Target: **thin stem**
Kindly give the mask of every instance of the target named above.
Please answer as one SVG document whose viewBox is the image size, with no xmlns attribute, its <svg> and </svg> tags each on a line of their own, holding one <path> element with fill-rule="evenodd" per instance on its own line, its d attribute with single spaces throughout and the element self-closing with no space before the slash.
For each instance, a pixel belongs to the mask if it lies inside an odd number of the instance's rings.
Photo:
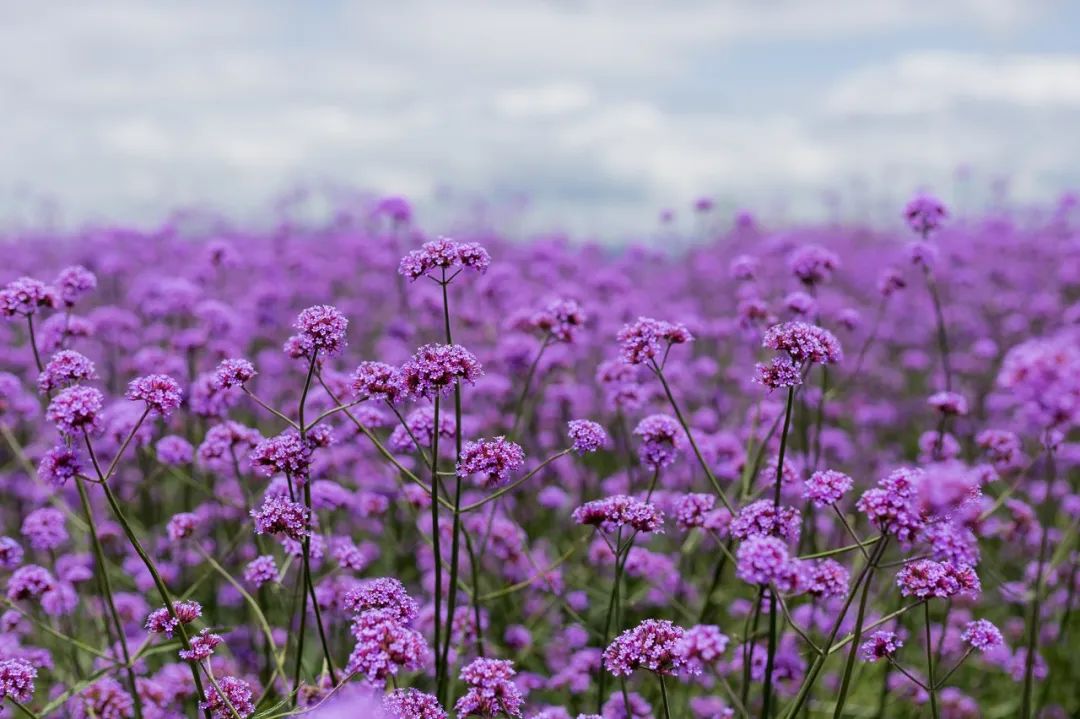
<svg viewBox="0 0 1080 719">
<path fill-rule="evenodd" d="M 665 377 L 662 368 L 653 361 L 652 368 L 659 379 L 679 423 L 686 434 L 695 455 L 714 490 L 726 508 L 734 515 L 735 510 L 720 486 L 718 481 L 705 459 L 694 438 L 693 432 L 684 417 Z"/>
<path fill-rule="evenodd" d="M 285 415 L 264 402 L 248 389 L 242 386 L 244 393 L 261 407 L 286 423 L 295 430 L 300 431 L 300 426 L 290 418 Z"/>
<path fill-rule="evenodd" d="M 770 589 L 769 594 L 770 609 L 769 624 L 769 635 L 763 693 L 763 704 L 762 717 L 771 717 L 773 674 L 778 638 L 776 615 L 777 611 L 777 599 L 775 589 Z M 774 493 L 773 500 L 774 508 L 778 508 L 780 504 L 784 462 L 791 421 L 795 392 L 795 387 L 789 387 L 787 397 L 784 422 L 782 428 L 774 487 Z"/>
<path fill-rule="evenodd" d="M 665 719 L 671 719 L 671 715 L 667 690 L 665 680 L 663 673 L 657 673 L 659 680 L 660 687 Z M 629 706 L 627 708 L 629 711 Z"/>
<path fill-rule="evenodd" d="M 135 676 L 124 630 L 115 602 L 104 553 L 96 527 L 88 494 L 81 478 L 75 477 L 82 508 L 86 518 L 102 590 L 109 615 L 115 627 L 125 665 L 131 693 L 135 703 L 136 718 L 141 719 L 142 715 L 141 699 L 138 694 Z"/>
<path fill-rule="evenodd" d="M 146 567 L 167 610 L 177 625 L 176 629 L 184 649 L 190 649 L 190 644 L 185 627 L 177 617 L 170 593 L 155 564 L 143 547 L 123 512 L 117 499 L 108 483 L 105 481 L 88 435 L 84 429 L 83 435 L 93 466 L 99 478 L 110 508 L 135 551 Z M 206 697 L 197 663 L 193 661 L 188 661 L 199 698 L 205 703 Z M 211 719 L 209 709 L 204 709 L 205 719 Z"/>
<path fill-rule="evenodd" d="M 27 315 L 28 335 L 36 366 L 39 373 L 44 371 L 44 366 L 41 359 L 37 345 L 32 315 Z"/>
<path fill-rule="evenodd" d="M 945 391 L 952 391 L 952 375 L 950 363 L 950 351 L 943 309 L 936 281 L 932 273 L 926 269 L 926 281 L 933 305 L 935 313 L 937 329 L 937 339 L 944 377 Z"/>
<path fill-rule="evenodd" d="M 944 685 L 956 670 L 958 670 L 963 663 L 971 654 L 975 649 L 972 647 L 968 647 L 964 654 L 960 658 L 940 679 L 935 682 L 935 687 L 940 687 Z"/>
<path fill-rule="evenodd" d="M 866 549 L 866 548 L 849 523 L 843 513 L 835 503 L 832 506 L 845 529 L 855 542 L 859 549 L 865 559 L 869 559 L 869 554 Z"/>
<path fill-rule="evenodd" d="M 933 719 L 938 719 L 939 715 L 937 703 L 937 697 L 936 684 L 934 676 L 934 651 L 931 634 L 931 619 L 930 614 L 929 603 L 927 600 L 924 604 L 926 655 L 927 662 L 928 690 L 930 700 L 931 712 Z"/>
<path fill-rule="evenodd" d="M 437 696 L 441 700 L 441 688 L 445 669 L 439 649 L 442 632 L 442 574 L 441 533 L 439 524 L 438 479 L 438 465 L 440 428 L 440 396 L 436 393 L 434 400 L 434 430 L 432 434 L 432 476 L 431 489 L 432 493 L 431 510 L 432 545 L 433 544 L 435 581 L 434 590 L 434 630 L 435 664 Z"/>
<path fill-rule="evenodd" d="M 868 563 L 854 630 L 852 637 L 852 645 L 849 651 L 834 712 L 834 719 L 839 719 L 842 715 L 842 711 L 850 688 L 852 673 L 860 639 L 862 635 L 864 618 L 876 563 L 882 555 L 887 543 L 883 542 L 878 545 L 872 558 Z"/>
<path fill-rule="evenodd" d="M 1046 444 L 1047 448 L 1048 478 L 1045 498 L 1043 502 L 1043 520 L 1037 569 L 1027 637 L 1021 719 L 1030 719 L 1033 713 L 1032 692 L 1033 694 L 1035 655 L 1038 644 L 1038 627 L 1040 620 L 1043 577 L 1049 543 L 1049 521 L 1046 516 L 1054 500 L 1051 489 L 1056 479 L 1056 465 L 1051 444 L 1048 438 Z"/>
<path fill-rule="evenodd" d="M 535 356 L 528 369 L 522 391 L 515 406 L 514 418 L 511 429 L 509 434 L 509 438 L 516 438 L 518 428 L 523 416 L 523 412 L 529 390 L 539 364 L 544 353 L 551 341 L 552 337 L 549 332 L 545 337 L 539 350 Z"/>
</svg>

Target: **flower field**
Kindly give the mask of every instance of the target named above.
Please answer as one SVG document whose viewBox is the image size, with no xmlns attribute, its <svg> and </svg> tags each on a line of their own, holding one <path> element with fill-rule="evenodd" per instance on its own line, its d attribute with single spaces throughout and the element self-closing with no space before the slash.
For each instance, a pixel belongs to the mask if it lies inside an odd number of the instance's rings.
<svg viewBox="0 0 1080 719">
<path fill-rule="evenodd" d="M 407 202 L 390 197 L 316 227 L 287 222 L 259 231 L 179 215 L 153 232 L 117 226 L 7 235 L 0 286 L 0 589 L 0 695 L 6 716 L 112 719 L 325 717 L 578 719 L 778 717 L 1073 717 L 1079 712 L 1077 525 L 1080 511 L 1080 248 L 1075 203 L 1067 199 L 1037 212 L 952 213 L 932 195 L 917 195 L 885 230 L 851 224 L 776 228 L 749 213 L 688 243 L 668 224 L 659 240 L 615 249 L 558 236 L 517 239 L 485 226 L 440 233 L 415 221 Z"/>
</svg>

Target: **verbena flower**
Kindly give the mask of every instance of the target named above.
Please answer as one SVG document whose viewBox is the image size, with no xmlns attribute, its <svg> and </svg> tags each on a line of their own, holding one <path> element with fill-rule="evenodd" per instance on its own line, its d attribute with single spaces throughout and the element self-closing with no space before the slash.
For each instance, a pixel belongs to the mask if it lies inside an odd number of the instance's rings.
<svg viewBox="0 0 1080 719">
<path fill-rule="evenodd" d="M 606 532 L 614 532 L 622 527 L 627 526 L 639 532 L 662 532 L 663 513 L 652 504 L 624 495 L 616 495 L 609 497 L 591 501 L 574 510 L 571 518 L 579 524 L 596 526 Z"/>
<path fill-rule="evenodd" d="M 426 642 L 421 634 L 401 623 L 396 613 L 390 610 L 375 609 L 362 612 L 352 623 L 352 633 L 356 643 L 346 666 L 346 672 L 362 674 L 371 683 L 381 687 L 391 676 L 395 676 L 401 671 L 418 671 L 426 665 L 430 658 L 430 652 Z"/>
<path fill-rule="evenodd" d="M 607 446 L 609 441 L 607 433 L 601 425 L 593 421 L 579 419 L 568 422 L 568 435 L 572 442 L 572 449 L 579 454 L 595 452 Z"/>
<path fill-rule="evenodd" d="M 93 272 L 80 265 L 74 265 L 62 269 L 57 276 L 54 285 L 64 306 L 73 307 L 85 296 L 97 289 L 97 279 Z"/>
<path fill-rule="evenodd" d="M 731 537 L 742 540 L 752 536 L 776 536 L 789 543 L 797 543 L 800 534 L 802 517 L 798 509 L 785 506 L 774 506 L 773 501 L 763 499 L 751 503 L 743 507 L 733 519 L 730 526 Z"/>
<path fill-rule="evenodd" d="M 37 676 L 37 670 L 28 662 L 19 658 L 12 658 L 0 660 L 0 701 L 9 698 L 24 704 L 30 702 L 35 689 L 34 682 Z"/>
<path fill-rule="evenodd" d="M 467 692 L 455 703 L 455 711 L 461 716 L 495 717 L 504 714 L 510 717 L 522 717 L 523 697 L 512 679 L 516 672 L 511 661 L 483 658 L 477 658 L 461 669 L 460 678 L 467 687 Z"/>
<path fill-rule="evenodd" d="M 465 442 L 456 469 L 458 476 L 465 477 L 479 474 L 484 489 L 493 489 L 505 485 L 508 481 L 510 473 L 522 467 L 524 463 L 524 452 L 519 445 L 501 436 L 496 438 Z"/>
<path fill-rule="evenodd" d="M 879 630 L 872 633 L 859 647 L 859 656 L 863 661 L 874 662 L 894 656 L 904 643 L 895 632 Z"/>
<path fill-rule="evenodd" d="M 387 719 L 447 719 L 447 714 L 434 696 L 411 688 L 405 689 L 396 689 L 385 696 L 383 703 L 384 711 L 389 715 Z"/>
<path fill-rule="evenodd" d="M 401 261 L 397 272 L 411 280 L 415 280 L 422 276 L 429 275 L 441 280 L 441 273 L 459 268 L 466 268 L 482 274 L 489 268 L 491 259 L 487 251 L 477 243 L 461 243 L 445 237 L 440 237 L 435 240 L 424 243 L 419 250 L 410 251 Z"/>
<path fill-rule="evenodd" d="M 24 276 L 10 282 L 0 291 L 0 315 L 7 318 L 28 317 L 38 313 L 40 309 L 55 308 L 59 303 L 59 299 L 56 289 L 32 278 Z"/>
<path fill-rule="evenodd" d="M 834 470 L 821 470 L 813 473 L 805 482 L 803 497 L 812 501 L 817 508 L 835 504 L 853 487 L 853 480 L 847 475 Z"/>
<path fill-rule="evenodd" d="M 368 361 L 359 364 L 351 378 L 351 387 L 354 398 L 362 398 L 381 399 L 391 402 L 395 402 L 402 398 L 405 392 L 400 371 L 397 367 L 384 363 Z"/>
<path fill-rule="evenodd" d="M 770 349 L 786 352 L 793 362 L 800 364 L 806 362 L 821 364 L 834 364 L 843 360 L 843 353 L 840 342 L 832 333 L 818 326 L 798 321 L 774 325 L 766 331 L 763 340 L 763 346 Z"/>
<path fill-rule="evenodd" d="M 73 350 L 61 350 L 50 358 L 43 371 L 39 374 L 37 382 L 39 390 L 43 392 L 50 392 L 74 384 L 95 379 L 97 377 L 94 363 L 82 354 Z"/>
<path fill-rule="evenodd" d="M 640 316 L 634 323 L 625 325 L 617 334 L 617 339 L 620 343 L 623 362 L 633 365 L 642 364 L 654 359 L 672 345 L 691 342 L 695 338 L 684 325 Z"/>
<path fill-rule="evenodd" d="M 299 347 L 307 357 L 312 353 L 333 356 L 339 354 L 346 345 L 346 333 L 348 326 L 348 319 L 337 308 L 327 305 L 316 305 L 303 310 L 296 318 L 294 327 L 298 332 Z"/>
<path fill-rule="evenodd" d="M 950 562 L 938 562 L 926 559 L 920 559 L 905 564 L 898 572 L 896 581 L 903 597 L 912 596 L 920 599 L 941 598 L 949 598 L 959 595 L 977 596 L 981 591 L 981 585 L 977 576 L 972 568 L 964 565 L 955 565 Z"/>
<path fill-rule="evenodd" d="M 432 399 L 436 396 L 448 394 L 457 382 L 473 383 L 484 373 L 474 354 L 458 345 L 429 344 L 420 347 L 401 367 L 402 386 L 408 396 Z"/>
<path fill-rule="evenodd" d="M 380 610 L 386 613 L 402 624 L 410 624 L 418 615 L 418 605 L 408 594 L 403 584 L 397 578 L 383 577 L 366 581 L 357 587 L 348 591 L 345 595 L 343 603 L 345 610 L 355 615 L 372 610 Z"/>
<path fill-rule="evenodd" d="M 310 533 L 311 513 L 302 503 L 292 501 L 284 497 L 267 497 L 260 508 L 251 510 L 250 514 L 255 521 L 255 530 L 257 534 L 281 534 L 288 538 L 299 541 Z"/>
<path fill-rule="evenodd" d="M 654 469 L 659 469 L 670 465 L 679 457 L 686 443 L 686 434 L 675 418 L 664 414 L 655 414 L 642 419 L 633 430 L 634 434 L 642 439 L 638 449 L 638 456 L 645 465 Z"/>
<path fill-rule="evenodd" d="M 253 364 L 248 360 L 241 358 L 230 358 L 221 361 L 214 372 L 213 385 L 216 389 L 222 390 L 244 385 L 258 374 Z"/>
<path fill-rule="evenodd" d="M 947 211 L 941 201 L 929 194 L 921 193 L 913 197 L 904 208 L 903 216 L 909 227 L 915 232 L 924 236 L 939 228 L 947 216 Z"/>
<path fill-rule="evenodd" d="M 206 701 L 199 703 L 200 708 L 209 710 L 213 719 L 233 719 L 233 709 L 243 719 L 253 714 L 256 706 L 252 700 L 253 693 L 249 684 L 243 680 L 232 676 L 225 676 L 218 679 L 217 683 L 221 691 L 220 695 L 214 687 L 208 687 L 206 693 Z"/>
<path fill-rule="evenodd" d="M 1004 639 L 1000 630 L 990 621 L 984 619 L 980 619 L 967 623 L 961 634 L 961 640 L 982 653 L 1004 645 Z"/>
<path fill-rule="evenodd" d="M 679 643 L 684 637 L 686 633 L 684 629 L 667 620 L 647 619 L 635 627 L 620 634 L 606 649 L 603 656 L 604 667 L 615 676 L 630 676 L 635 670 L 644 669 L 658 674 L 672 675 L 685 665 L 686 657 L 678 651 Z"/>
<path fill-rule="evenodd" d="M 152 374 L 135 379 L 130 382 L 124 397 L 129 400 L 145 402 L 147 408 L 151 413 L 166 417 L 170 416 L 181 404 L 183 393 L 177 381 L 167 375 L 159 374 Z"/>
<path fill-rule="evenodd" d="M 211 632 L 207 629 L 203 629 L 199 634 L 190 639 L 190 649 L 183 649 L 179 650 L 178 654 L 181 659 L 188 661 L 204 661 L 209 659 L 212 655 L 217 646 L 223 643 L 223 638 L 219 635 Z"/>
<path fill-rule="evenodd" d="M 101 414 L 104 398 L 101 392 L 94 388 L 78 385 L 63 390 L 51 400 L 46 413 L 48 420 L 54 424 L 61 433 L 68 435 L 76 435 L 81 433 L 96 434 L 101 428 Z"/>
</svg>

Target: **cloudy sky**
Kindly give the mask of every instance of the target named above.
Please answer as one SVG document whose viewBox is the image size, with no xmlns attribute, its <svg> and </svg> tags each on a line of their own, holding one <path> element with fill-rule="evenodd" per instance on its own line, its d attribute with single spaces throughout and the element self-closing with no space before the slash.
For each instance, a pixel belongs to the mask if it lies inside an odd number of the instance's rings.
<svg viewBox="0 0 1080 719">
<path fill-rule="evenodd" d="M 962 205 L 985 202 L 991 181 L 1006 177 L 1013 202 L 1034 202 L 1080 183 L 1080 3 L 1039 0 L 558 0 L 529 2 L 476 0 L 148 2 L 101 0 L 94 2 L 0 2 L 0 223 L 10 226 L 50 215 L 68 223 L 105 217 L 147 222 L 178 205 L 209 204 L 246 219 L 256 217 L 273 197 L 298 184 L 407 194 L 430 216 L 482 200 L 502 207 L 527 202 L 529 223 L 608 234 L 652 226 L 660 207 L 685 207 L 698 195 L 714 196 L 725 211 L 742 206 L 778 217 L 819 216 L 832 196 L 846 213 L 883 211 L 916 187 L 932 188 Z"/>
</svg>

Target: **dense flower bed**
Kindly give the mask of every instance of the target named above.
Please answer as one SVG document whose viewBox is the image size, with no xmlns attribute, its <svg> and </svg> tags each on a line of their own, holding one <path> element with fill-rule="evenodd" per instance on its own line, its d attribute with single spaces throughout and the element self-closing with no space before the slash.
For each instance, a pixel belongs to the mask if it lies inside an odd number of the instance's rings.
<svg viewBox="0 0 1080 719">
<path fill-rule="evenodd" d="M 1080 392 L 1080 239 L 1070 225 L 1070 202 L 1034 217 L 952 217 L 934 197 L 917 196 L 904 210 L 904 232 L 836 226 L 767 231 L 750 216 L 681 253 L 635 245 L 618 251 L 553 237 L 516 242 L 484 228 L 436 238 L 416 228 L 404 201 L 388 201 L 319 229 L 284 224 L 269 232 L 248 232 L 180 217 L 154 233 L 114 227 L 69 234 L 31 233 L 7 238 L 0 298 L 1 576 L 0 698 L 11 715 L 113 718 L 334 716 L 445 717 L 885 717 L 1072 716 L 1079 710 L 1075 663 Z"/>
</svg>

